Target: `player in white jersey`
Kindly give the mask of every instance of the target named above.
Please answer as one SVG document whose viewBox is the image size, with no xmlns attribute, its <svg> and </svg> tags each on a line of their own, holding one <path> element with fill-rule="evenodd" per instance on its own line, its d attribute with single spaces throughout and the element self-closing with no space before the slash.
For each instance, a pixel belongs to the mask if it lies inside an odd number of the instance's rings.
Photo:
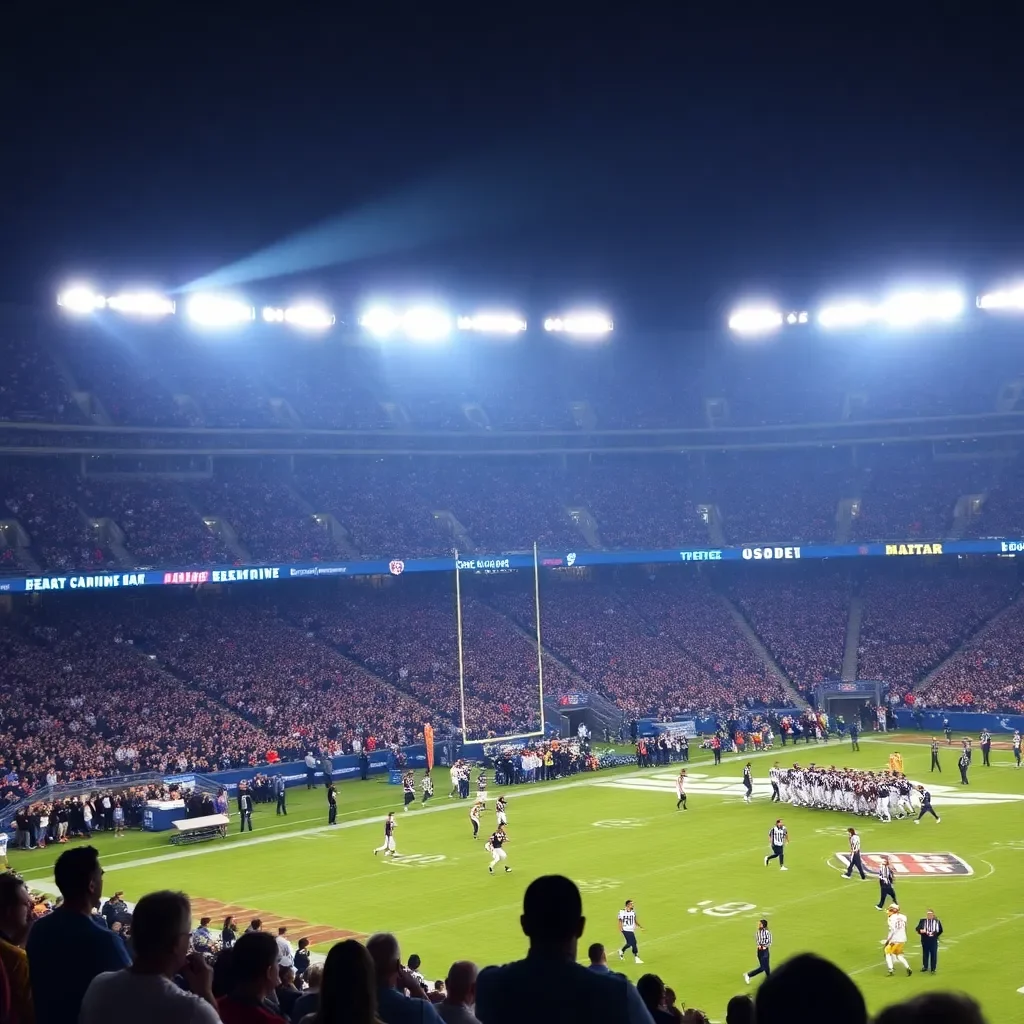
<svg viewBox="0 0 1024 1024">
<path fill-rule="evenodd" d="M 624 955 L 627 950 L 632 950 L 635 962 L 639 964 L 643 963 L 638 954 L 638 947 L 635 935 L 635 931 L 643 928 L 638 921 L 634 905 L 632 900 L 626 900 L 623 910 L 618 911 L 618 928 L 623 939 L 624 943 L 618 954 L 620 960 L 624 959 Z"/>
<path fill-rule="evenodd" d="M 677 802 L 676 807 L 677 811 L 681 805 L 684 812 L 687 808 L 687 798 L 686 789 L 687 781 L 685 768 L 680 770 L 679 775 L 676 780 Z"/>
<path fill-rule="evenodd" d="M 884 943 L 885 959 L 889 976 L 893 974 L 894 961 L 898 962 L 906 969 L 906 973 L 909 977 L 913 972 L 903 952 L 906 941 L 907 918 L 901 912 L 898 904 L 892 903 L 888 911 L 888 933 Z"/>
<path fill-rule="evenodd" d="M 459 785 L 460 771 L 457 763 L 450 766 L 450 773 L 451 789 L 449 795 L 450 799 L 459 797 Z"/>
<path fill-rule="evenodd" d="M 7 854 L 7 849 L 9 838 L 8 834 L 5 832 L 0 832 L 0 865 L 5 871 L 8 867 Z"/>
<path fill-rule="evenodd" d="M 389 854 L 393 857 L 396 856 L 394 833 L 396 825 L 393 812 L 389 812 L 385 820 L 385 836 L 383 844 L 379 847 L 374 849 L 374 855 L 382 851 L 385 857 Z"/>
</svg>

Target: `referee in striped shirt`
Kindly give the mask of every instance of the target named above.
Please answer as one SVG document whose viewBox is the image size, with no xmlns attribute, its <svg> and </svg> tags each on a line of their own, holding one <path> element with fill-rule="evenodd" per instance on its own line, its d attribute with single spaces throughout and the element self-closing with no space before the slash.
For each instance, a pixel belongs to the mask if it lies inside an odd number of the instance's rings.
<svg viewBox="0 0 1024 1024">
<path fill-rule="evenodd" d="M 768 923 L 767 919 L 761 919 L 755 938 L 758 963 L 757 968 L 743 975 L 744 980 L 749 986 L 751 978 L 763 973 L 766 977 L 770 977 L 771 970 L 770 965 L 770 949 L 772 942 L 772 935 L 768 928 Z"/>
<path fill-rule="evenodd" d="M 784 865 L 784 846 L 789 842 L 788 833 L 780 817 L 769 831 L 769 836 L 772 853 L 764 858 L 765 867 L 774 859 L 779 859 L 781 871 L 789 870 Z"/>
</svg>

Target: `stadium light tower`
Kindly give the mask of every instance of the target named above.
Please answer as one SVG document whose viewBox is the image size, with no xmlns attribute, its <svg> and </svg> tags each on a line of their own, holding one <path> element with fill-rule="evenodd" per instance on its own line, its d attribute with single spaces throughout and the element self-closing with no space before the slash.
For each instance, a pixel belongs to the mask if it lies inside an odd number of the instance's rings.
<svg viewBox="0 0 1024 1024">
<path fill-rule="evenodd" d="M 319 304 L 307 302 L 283 308 L 266 306 L 262 310 L 262 319 L 268 323 L 286 323 L 292 326 L 308 331 L 320 331 L 329 329 L 336 321 L 335 316 Z"/>
<path fill-rule="evenodd" d="M 594 339 L 604 337 L 612 333 L 614 326 L 612 319 L 606 314 L 598 311 L 571 312 L 561 316 L 546 318 L 543 324 L 545 331 L 553 333 L 564 333 L 574 337 Z"/>
<path fill-rule="evenodd" d="M 174 314 L 176 306 L 173 300 L 163 295 L 150 291 L 123 293 L 109 297 L 106 301 L 107 308 L 126 315 L 139 317 L 156 319 Z"/>
<path fill-rule="evenodd" d="M 904 291 L 896 292 L 887 297 L 880 308 L 880 318 L 890 326 L 902 328 L 911 328 L 927 323 L 949 322 L 958 318 L 962 313 L 966 304 L 964 295 L 957 290 L 950 289 L 938 291 Z"/>
<path fill-rule="evenodd" d="M 977 298 L 977 305 L 980 309 L 990 311 L 1019 313 L 1024 312 L 1024 282 L 1007 288 L 983 294 Z"/>
<path fill-rule="evenodd" d="M 451 335 L 453 327 L 452 317 L 442 309 L 430 306 L 416 306 L 407 310 L 402 318 L 401 325 L 405 336 L 410 340 L 420 342 L 437 342 L 445 340 Z"/>
<path fill-rule="evenodd" d="M 400 317 L 391 309 L 381 306 L 375 306 L 366 311 L 360 318 L 360 325 L 370 334 L 379 339 L 385 339 L 393 335 L 400 326 Z"/>
<path fill-rule="evenodd" d="M 755 336 L 773 333 L 783 326 L 783 313 L 776 308 L 768 306 L 745 306 L 737 309 L 730 315 L 728 323 L 730 329 L 735 333 L 746 336 Z"/>
<path fill-rule="evenodd" d="M 89 286 L 81 284 L 76 284 L 69 286 L 60 293 L 57 300 L 59 306 L 69 314 L 77 316 L 85 316 L 105 307 L 106 299 Z"/>
<path fill-rule="evenodd" d="M 254 308 L 242 299 L 227 295 L 195 294 L 186 302 L 186 312 L 189 319 L 199 326 L 213 328 L 225 328 L 237 326 L 253 320 L 255 316 Z"/>
<path fill-rule="evenodd" d="M 817 314 L 818 323 L 822 328 L 829 329 L 858 328 L 865 325 L 875 317 L 875 310 L 867 303 L 858 299 L 847 299 L 833 302 L 822 307 Z"/>
<path fill-rule="evenodd" d="M 514 335 L 525 331 L 527 327 L 526 319 L 515 313 L 505 312 L 481 312 L 470 316 L 460 316 L 457 321 L 458 330 L 495 335 Z"/>
</svg>

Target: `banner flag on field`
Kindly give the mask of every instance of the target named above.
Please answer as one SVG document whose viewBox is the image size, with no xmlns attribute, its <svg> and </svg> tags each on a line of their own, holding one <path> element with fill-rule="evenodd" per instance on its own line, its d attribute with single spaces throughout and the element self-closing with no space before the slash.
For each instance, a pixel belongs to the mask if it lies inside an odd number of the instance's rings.
<svg viewBox="0 0 1024 1024">
<path fill-rule="evenodd" d="M 426 723 L 423 730 L 424 740 L 426 751 L 426 758 L 428 771 L 432 770 L 434 763 L 434 732 L 430 724 Z"/>
</svg>

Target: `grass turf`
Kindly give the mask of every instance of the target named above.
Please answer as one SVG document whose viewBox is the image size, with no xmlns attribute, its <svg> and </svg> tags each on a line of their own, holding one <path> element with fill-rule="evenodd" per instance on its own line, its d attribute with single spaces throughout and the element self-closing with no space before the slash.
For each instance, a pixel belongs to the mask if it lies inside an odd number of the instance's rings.
<svg viewBox="0 0 1024 1024">
<path fill-rule="evenodd" d="M 993 750 L 993 768 L 985 769 L 976 750 L 969 791 L 956 784 L 957 745 L 943 752 L 944 775 L 928 775 L 928 748 L 899 738 L 908 776 L 930 784 L 941 820 L 879 822 L 832 812 L 769 804 L 765 778 L 772 761 L 836 763 L 864 768 L 882 767 L 894 745 L 886 740 L 864 740 L 859 754 L 842 745 L 779 749 L 753 758 L 756 786 L 754 803 L 743 804 L 739 782 L 741 758 L 729 758 L 716 770 L 702 754 L 690 763 L 689 811 L 676 811 L 673 778 L 679 766 L 589 774 L 570 781 L 509 789 L 508 863 L 514 871 L 490 875 L 484 842 L 494 826 L 493 785 L 479 841 L 472 841 L 467 804 L 447 799 L 447 770 L 437 772 L 437 794 L 428 810 L 400 811 L 401 790 L 378 779 L 341 785 L 339 827 L 327 828 L 324 789 L 289 791 L 289 818 L 275 818 L 273 805 L 257 806 L 254 833 L 180 850 L 168 847 L 167 834 L 98 835 L 109 892 L 122 888 L 130 900 L 156 888 L 182 888 L 217 918 L 225 904 L 263 917 L 267 927 L 287 919 L 293 941 L 306 932 L 323 937 L 317 949 L 330 948 L 329 931 L 361 934 L 387 929 L 398 934 L 404 954 L 420 953 L 428 978 L 443 977 L 453 959 L 469 958 L 482 965 L 520 957 L 527 945 L 518 924 L 524 887 L 540 873 L 563 872 L 582 886 L 587 924 L 579 957 L 591 941 L 604 942 L 616 966 L 616 914 L 627 897 L 637 902 L 641 967 L 626 959 L 623 969 L 634 980 L 647 970 L 661 975 L 683 1001 L 721 1020 L 728 997 L 747 990 L 741 975 L 756 966 L 752 937 L 759 917 L 768 917 L 774 937 L 773 964 L 803 950 L 835 960 L 859 982 L 871 1010 L 936 987 L 964 991 L 978 998 L 992 1021 L 1016 1019 L 1024 1009 L 1024 979 L 1015 939 L 1024 921 L 1020 868 L 1024 842 L 1024 771 L 1013 770 L 1010 752 Z M 960 877 L 896 877 L 896 891 L 911 928 L 933 906 L 945 927 L 937 976 L 919 974 L 920 946 L 911 930 L 907 953 L 916 974 L 887 977 L 881 951 L 886 916 L 876 911 L 877 882 L 842 879 L 835 855 L 846 849 L 845 828 L 858 827 L 866 853 L 953 853 L 968 863 L 974 874 Z M 11 865 L 35 885 L 52 884 L 52 861 L 64 847 L 11 853 Z M 769 828 L 780 814 L 790 830 L 786 873 L 763 865 Z M 397 848 L 402 857 L 393 864 L 370 852 L 381 843 L 383 814 L 397 810 Z"/>
</svg>

